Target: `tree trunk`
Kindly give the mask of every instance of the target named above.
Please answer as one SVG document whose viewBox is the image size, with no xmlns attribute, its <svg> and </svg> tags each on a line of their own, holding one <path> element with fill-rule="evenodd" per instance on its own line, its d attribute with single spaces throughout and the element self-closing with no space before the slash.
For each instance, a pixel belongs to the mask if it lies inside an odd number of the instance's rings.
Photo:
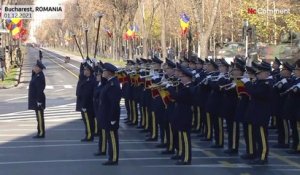
<svg viewBox="0 0 300 175">
<path fill-rule="evenodd" d="M 203 50 L 203 56 L 206 57 L 208 56 L 208 44 L 207 46 L 208 41 L 213 29 L 214 24 L 216 19 L 217 13 L 218 8 L 219 0 L 214 0 L 214 3 L 213 8 L 211 12 L 211 17 L 210 22 L 207 29 L 206 28 L 206 32 L 205 32 L 201 42 L 202 43 L 204 44 L 201 47 L 202 52 Z"/>
<path fill-rule="evenodd" d="M 162 24 L 161 39 L 162 57 L 163 59 L 167 57 L 166 42 L 166 4 L 165 0 L 163 0 L 161 1 L 162 17 L 162 22 L 161 20 Z"/>
</svg>

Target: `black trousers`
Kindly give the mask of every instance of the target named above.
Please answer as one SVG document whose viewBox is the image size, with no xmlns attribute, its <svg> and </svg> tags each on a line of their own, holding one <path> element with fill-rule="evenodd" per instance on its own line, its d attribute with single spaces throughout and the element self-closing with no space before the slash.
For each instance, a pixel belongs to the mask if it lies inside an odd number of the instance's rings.
<svg viewBox="0 0 300 175">
<path fill-rule="evenodd" d="M 206 135 L 206 139 L 207 139 L 211 140 L 212 138 L 213 130 L 212 115 L 211 117 L 210 113 L 206 113 L 206 129 L 205 131 Z"/>
<path fill-rule="evenodd" d="M 193 107 L 193 127 L 194 131 L 199 132 L 201 128 L 201 114 L 200 107 L 196 105 L 194 106 Z"/>
<path fill-rule="evenodd" d="M 179 152 L 182 152 L 178 154 L 181 156 L 181 160 L 186 163 L 190 163 L 192 159 L 191 141 L 190 132 L 190 131 L 179 131 Z"/>
<path fill-rule="evenodd" d="M 174 140 L 173 129 L 170 123 L 168 122 L 166 122 L 165 128 L 166 138 L 165 136 L 166 140 L 167 148 L 166 147 L 167 151 L 174 151 Z"/>
<path fill-rule="evenodd" d="M 138 123 L 138 106 L 136 100 L 131 100 L 131 115 L 132 121 L 131 119 L 132 123 L 132 124 L 137 125 Z"/>
<path fill-rule="evenodd" d="M 268 142 L 268 137 L 267 126 L 263 126 L 255 125 L 254 128 L 255 138 L 255 142 L 257 153 L 257 158 L 261 160 L 267 160 L 268 158 L 269 147 Z"/>
<path fill-rule="evenodd" d="M 106 130 L 106 136 L 108 140 L 107 139 L 108 143 L 108 155 L 109 161 L 114 162 L 118 162 L 119 156 L 119 141 L 118 130 Z"/>
<path fill-rule="evenodd" d="M 95 128 L 95 121 L 94 117 L 93 112 L 89 112 L 88 111 L 84 112 L 81 112 L 82 117 L 84 122 L 85 128 L 85 136 L 86 134 L 85 138 L 88 139 L 92 139 L 94 138 Z"/>
<path fill-rule="evenodd" d="M 100 127 L 98 134 L 99 134 L 99 141 L 98 143 L 99 153 L 106 154 L 107 148 L 107 135 L 105 129 L 101 129 Z"/>
<path fill-rule="evenodd" d="M 283 145 L 289 145 L 290 141 L 289 137 L 290 133 L 289 124 L 287 119 L 283 119 L 278 117 L 277 121 L 278 135 L 278 144 Z"/>
<path fill-rule="evenodd" d="M 255 138 L 255 133 L 254 130 L 257 129 L 252 127 L 254 126 L 250 123 L 243 123 L 243 133 L 245 141 L 246 147 L 246 154 L 254 156 L 256 155 L 255 143 L 254 136 Z"/>
<path fill-rule="evenodd" d="M 35 110 L 37 122 L 37 131 L 38 131 L 37 135 L 40 136 L 45 136 L 45 129 L 44 114 L 44 110 L 42 109 L 37 109 L 39 110 Z"/>
<path fill-rule="evenodd" d="M 297 151 L 300 151 L 300 121 L 292 120 L 291 119 L 290 123 L 292 130 L 292 137 L 293 141 L 292 148 L 293 149 Z"/>
<path fill-rule="evenodd" d="M 223 146 L 224 144 L 224 135 L 223 122 L 223 118 L 221 117 L 214 116 L 212 117 L 213 121 L 213 125 L 214 133 L 215 144 L 219 146 Z"/>
<path fill-rule="evenodd" d="M 232 119 L 226 119 L 226 122 L 228 134 L 228 149 L 238 151 L 239 145 L 239 134 L 240 136 L 239 129 L 239 123 L 235 121 Z"/>
<path fill-rule="evenodd" d="M 127 98 L 125 98 L 125 104 L 127 115 L 127 120 L 129 120 L 130 122 L 131 118 L 131 113 L 130 100 Z"/>
<path fill-rule="evenodd" d="M 150 138 L 155 139 L 159 138 L 158 137 L 158 124 L 156 114 L 153 110 L 151 113 L 150 122 L 150 129 L 149 127 L 150 131 Z"/>
</svg>

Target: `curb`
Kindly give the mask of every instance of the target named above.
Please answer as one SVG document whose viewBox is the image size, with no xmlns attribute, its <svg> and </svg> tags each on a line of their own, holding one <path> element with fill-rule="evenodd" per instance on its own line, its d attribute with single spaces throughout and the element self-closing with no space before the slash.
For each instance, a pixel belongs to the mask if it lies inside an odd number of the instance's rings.
<svg viewBox="0 0 300 175">
<path fill-rule="evenodd" d="M 22 67 L 17 68 L 17 75 L 15 77 L 16 81 L 17 80 L 13 85 L 7 86 L 0 86 L 0 89 L 10 89 L 14 87 L 17 87 L 20 83 L 21 82 L 22 68 L 24 66 L 20 66 Z"/>
</svg>

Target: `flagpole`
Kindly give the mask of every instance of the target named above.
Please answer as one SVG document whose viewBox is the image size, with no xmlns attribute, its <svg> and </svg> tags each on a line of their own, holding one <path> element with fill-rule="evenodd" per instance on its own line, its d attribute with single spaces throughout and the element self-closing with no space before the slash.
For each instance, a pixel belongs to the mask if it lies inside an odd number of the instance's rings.
<svg viewBox="0 0 300 175">
<path fill-rule="evenodd" d="M 74 39 L 77 46 L 82 57 L 83 60 L 84 58 L 83 54 L 79 45 L 75 34 L 73 34 Z"/>
<path fill-rule="evenodd" d="M 96 40 L 95 47 L 94 58 L 96 58 L 97 50 L 99 36 L 100 28 L 101 20 L 103 16 L 103 14 L 99 13 L 97 13 L 96 16 L 98 19 L 98 26 Z"/>
</svg>

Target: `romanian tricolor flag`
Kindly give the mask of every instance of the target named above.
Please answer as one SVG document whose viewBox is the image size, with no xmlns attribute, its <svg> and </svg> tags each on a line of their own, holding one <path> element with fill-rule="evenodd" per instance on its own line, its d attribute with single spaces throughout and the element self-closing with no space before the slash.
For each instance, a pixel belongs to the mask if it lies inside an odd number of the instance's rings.
<svg viewBox="0 0 300 175">
<path fill-rule="evenodd" d="M 135 38 L 136 34 L 138 31 L 138 26 L 134 25 L 135 26 L 131 26 L 127 31 L 124 36 L 125 40 L 130 40 Z"/>
<path fill-rule="evenodd" d="M 162 89 L 161 90 L 160 88 L 159 93 L 165 106 L 166 109 L 168 105 L 172 100 L 169 92 L 169 91 Z"/>
<path fill-rule="evenodd" d="M 181 30 L 181 34 L 184 35 L 187 33 L 189 26 L 190 18 L 186 13 L 182 13 L 180 16 L 180 22 Z"/>
<path fill-rule="evenodd" d="M 236 89 L 238 96 L 239 96 L 243 94 L 249 96 L 250 96 L 247 92 L 245 86 L 245 84 L 240 80 L 236 80 Z"/>
</svg>

